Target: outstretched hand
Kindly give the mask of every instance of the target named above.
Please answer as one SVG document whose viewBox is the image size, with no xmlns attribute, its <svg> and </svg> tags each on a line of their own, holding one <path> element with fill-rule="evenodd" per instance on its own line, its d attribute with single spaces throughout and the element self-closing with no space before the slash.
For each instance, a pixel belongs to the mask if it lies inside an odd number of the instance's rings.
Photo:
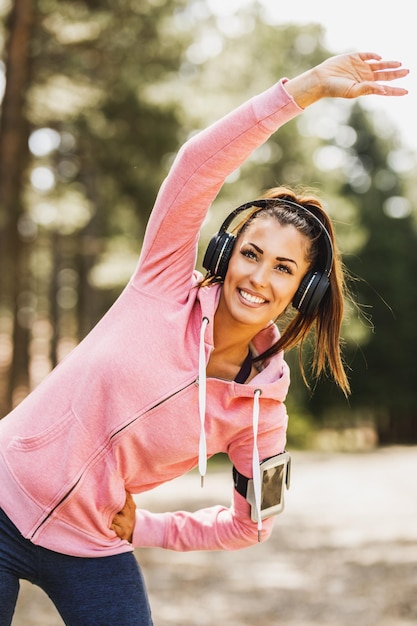
<svg viewBox="0 0 417 626">
<path fill-rule="evenodd" d="M 132 540 L 136 516 L 135 517 L 136 506 L 132 496 L 129 492 L 126 492 L 126 500 L 123 509 L 116 514 L 113 519 L 110 528 L 122 539 L 131 542 Z"/>
<path fill-rule="evenodd" d="M 337 55 L 328 59 L 315 67 L 288 81 L 285 86 L 296 102 L 303 108 L 325 97 L 337 97 L 350 99 L 365 95 L 402 96 L 408 93 L 407 89 L 379 83 L 380 81 L 389 82 L 407 76 L 410 70 L 402 67 L 401 61 L 384 61 L 381 56 L 375 53 L 368 52 Z"/>
</svg>

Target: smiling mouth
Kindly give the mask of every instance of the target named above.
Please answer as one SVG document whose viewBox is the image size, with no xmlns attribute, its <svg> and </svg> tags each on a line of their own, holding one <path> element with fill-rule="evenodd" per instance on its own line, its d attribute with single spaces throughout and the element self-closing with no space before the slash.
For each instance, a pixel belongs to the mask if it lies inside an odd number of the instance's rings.
<svg viewBox="0 0 417 626">
<path fill-rule="evenodd" d="M 241 297 L 247 302 L 251 304 L 259 304 L 257 305 L 263 304 L 267 302 L 267 300 L 258 296 L 253 295 L 241 289 L 237 289 Z"/>
</svg>

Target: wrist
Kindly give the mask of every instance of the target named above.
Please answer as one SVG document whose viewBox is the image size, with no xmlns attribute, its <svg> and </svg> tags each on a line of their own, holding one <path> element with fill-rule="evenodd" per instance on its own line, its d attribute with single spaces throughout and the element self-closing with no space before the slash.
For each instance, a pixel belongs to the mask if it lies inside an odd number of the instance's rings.
<svg viewBox="0 0 417 626">
<path fill-rule="evenodd" d="M 286 82 L 285 88 L 292 97 L 298 106 L 304 109 L 322 98 L 322 86 L 317 76 L 315 68 L 309 70 Z"/>
</svg>

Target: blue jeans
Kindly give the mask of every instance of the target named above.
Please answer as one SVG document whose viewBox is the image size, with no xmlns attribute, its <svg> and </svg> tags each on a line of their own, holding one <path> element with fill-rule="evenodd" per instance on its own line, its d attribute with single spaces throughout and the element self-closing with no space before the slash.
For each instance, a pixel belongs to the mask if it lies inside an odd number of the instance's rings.
<svg viewBox="0 0 417 626">
<path fill-rule="evenodd" d="M 0 626 L 7 626 L 11 624 L 19 589 L 19 579 L 25 579 L 42 588 L 49 596 L 66 624 L 72 626 L 153 626 L 146 590 L 140 569 L 135 557 L 131 552 L 118 555 L 96 558 L 83 558 L 64 555 L 35 545 L 25 539 L 0 508 Z"/>
</svg>

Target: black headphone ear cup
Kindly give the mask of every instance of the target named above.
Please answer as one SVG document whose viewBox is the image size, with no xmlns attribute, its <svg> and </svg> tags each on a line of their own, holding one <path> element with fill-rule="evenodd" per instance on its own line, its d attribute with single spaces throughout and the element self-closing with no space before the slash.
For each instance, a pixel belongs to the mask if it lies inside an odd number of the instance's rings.
<svg viewBox="0 0 417 626">
<path fill-rule="evenodd" d="M 292 303 L 293 307 L 303 313 L 304 309 L 303 304 L 310 285 L 314 277 L 314 272 L 308 272 L 304 277 L 301 282 L 294 296 Z"/>
<path fill-rule="evenodd" d="M 214 267 L 213 258 L 215 255 L 217 248 L 217 244 L 219 236 L 216 234 L 211 237 L 211 238 L 206 250 L 205 253 L 202 264 L 204 269 L 212 273 L 212 268 Z"/>
<path fill-rule="evenodd" d="M 227 232 L 223 232 L 213 236 L 210 241 L 203 259 L 203 267 L 212 275 L 224 279 L 227 271 L 228 266 L 235 242 L 235 236 Z"/>
<path fill-rule="evenodd" d="M 329 278 L 325 272 L 309 271 L 303 279 L 293 299 L 292 305 L 304 315 L 311 315 L 315 314 L 329 286 Z"/>
</svg>

